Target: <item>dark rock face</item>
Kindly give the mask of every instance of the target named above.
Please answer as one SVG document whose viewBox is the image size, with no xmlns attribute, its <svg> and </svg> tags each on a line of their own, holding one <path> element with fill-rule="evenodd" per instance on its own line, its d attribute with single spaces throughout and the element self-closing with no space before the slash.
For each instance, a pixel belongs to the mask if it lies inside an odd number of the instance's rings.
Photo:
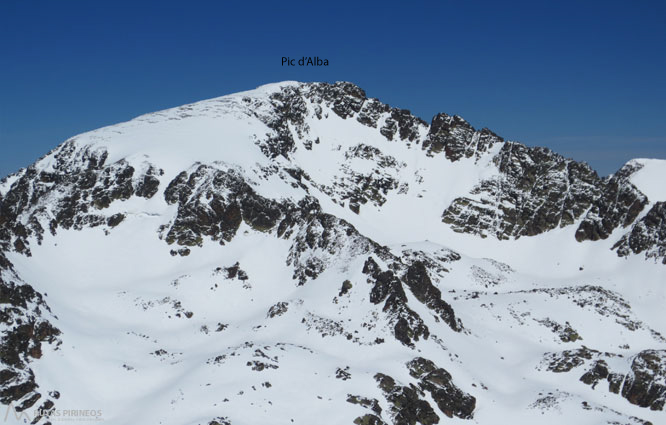
<svg viewBox="0 0 666 425">
<path fill-rule="evenodd" d="M 333 84 L 319 83 L 314 83 L 309 85 L 309 92 L 305 95 L 314 102 L 320 104 L 323 102 L 333 110 L 340 118 L 345 119 L 352 116 L 360 111 L 366 99 L 365 91 L 353 84 L 348 82 L 337 82 Z"/>
<path fill-rule="evenodd" d="M 298 285 L 303 285 L 309 280 L 315 279 L 330 264 L 336 262 L 340 258 L 347 258 L 381 249 L 377 244 L 359 234 L 355 228 L 347 222 L 329 214 L 322 213 L 318 203 L 311 199 L 305 201 L 300 211 L 293 214 L 287 219 L 289 223 L 300 224 L 294 231 L 293 243 L 289 251 L 286 264 L 294 266 L 294 273 L 293 278 L 298 281 Z M 285 232 L 285 237 L 289 237 L 291 231 Z"/>
<path fill-rule="evenodd" d="M 359 112 L 366 99 L 364 90 L 350 83 L 339 82 L 334 84 L 315 83 L 298 86 L 283 87 L 281 91 L 272 94 L 270 98 L 271 106 L 276 113 L 258 117 L 270 128 L 274 131 L 274 135 L 270 135 L 264 140 L 258 140 L 257 143 L 265 155 L 270 158 L 282 157 L 287 158 L 295 148 L 294 136 L 290 127 L 294 128 L 298 136 L 302 137 L 308 129 L 304 120 L 308 113 L 306 99 L 311 101 L 317 105 L 326 104 L 340 117 L 345 119 Z M 370 115 L 364 114 L 365 119 L 359 117 L 360 122 L 369 123 L 373 114 L 371 111 Z M 322 119 L 321 105 L 315 108 L 315 113 L 318 118 Z M 308 141 L 306 147 L 311 149 L 313 141 Z M 248 97 L 247 102 L 251 101 Z"/>
<path fill-rule="evenodd" d="M 500 239 L 506 239 L 537 235 L 556 228 L 570 225 L 586 213 L 576 232 L 576 241 L 607 239 L 616 228 L 633 226 L 631 232 L 623 237 L 614 247 L 620 256 L 645 252 L 647 258 L 661 259 L 666 265 L 666 223 L 662 203 L 656 203 L 646 217 L 637 222 L 637 218 L 648 204 L 648 199 L 628 179 L 643 166 L 638 163 L 629 163 L 613 175 L 603 180 L 586 164 L 563 158 L 548 149 L 528 147 L 518 143 L 506 142 L 488 130 L 477 131 L 460 117 L 441 114 L 434 118 L 423 148 L 431 154 L 443 151 L 448 159 L 454 161 L 475 156 L 477 159 L 496 143 L 504 143 L 500 151 L 493 159 L 501 174 L 497 177 L 485 180 L 471 190 L 470 196 L 456 198 L 442 214 L 442 221 L 450 225 L 456 232 L 477 234 L 483 237 L 493 235 Z"/>
<path fill-rule="evenodd" d="M 572 342 L 583 339 L 576 330 L 572 328 L 569 322 L 567 322 L 563 325 L 547 318 L 541 320 L 537 320 L 537 322 L 547 327 L 554 333 L 559 337 L 560 341 L 567 343 Z"/>
<path fill-rule="evenodd" d="M 376 99 L 366 99 L 358 113 L 356 120 L 361 123 L 369 127 L 377 128 L 377 123 L 383 113 L 389 112 L 392 108 Z M 395 128 L 394 132 L 390 134 L 391 139 L 395 130 Z"/>
<path fill-rule="evenodd" d="M 343 283 L 339 293 L 339 296 L 342 296 L 346 294 L 351 290 L 353 286 L 351 282 L 348 280 L 344 280 Z"/>
<path fill-rule="evenodd" d="M 476 399 L 472 396 L 463 392 L 453 384 L 451 375 L 445 370 L 436 366 L 432 361 L 418 356 L 407 364 L 410 375 L 418 380 L 417 384 L 399 385 L 394 378 L 382 373 L 376 373 L 375 378 L 386 399 L 390 405 L 390 413 L 393 424 L 437 424 L 441 419 L 426 399 L 426 392 L 430 395 L 437 405 L 438 409 L 445 415 L 450 418 L 454 416 L 464 419 L 472 419 L 476 403 Z M 381 409 L 375 411 L 376 415 L 381 415 Z"/>
<path fill-rule="evenodd" d="M 357 425 L 386 425 L 386 423 L 385 422 L 381 420 L 381 418 L 375 415 L 371 414 L 366 414 L 366 415 L 356 418 L 353 423 Z"/>
<path fill-rule="evenodd" d="M 608 378 L 609 372 L 607 363 L 603 360 L 599 360 L 594 363 L 593 369 L 591 369 L 582 376 L 581 375 L 580 381 L 595 388 L 599 381 Z"/>
<path fill-rule="evenodd" d="M 391 175 L 391 171 L 399 170 L 407 165 L 400 162 L 391 156 L 383 154 L 379 149 L 368 145 L 360 144 L 351 148 L 345 154 L 346 160 L 351 161 L 355 158 L 362 158 L 372 164 L 372 169 L 364 173 L 357 172 L 345 164 L 341 168 L 345 176 L 335 183 L 333 187 L 319 187 L 326 193 L 340 203 L 348 199 L 350 208 L 355 212 L 359 212 L 360 205 L 370 202 L 378 207 L 386 203 L 386 196 L 390 191 L 398 189 L 398 180 Z"/>
<path fill-rule="evenodd" d="M 600 352 L 583 346 L 582 348 L 571 350 L 567 350 L 557 353 L 550 353 L 545 356 L 544 360 L 547 370 L 557 373 L 569 372 L 575 368 L 585 364 L 586 360 L 590 360 L 594 358 L 599 358 L 601 354 Z"/>
<path fill-rule="evenodd" d="M 385 121 L 385 125 L 380 129 L 380 133 L 389 140 L 393 140 L 396 136 L 396 132 L 399 139 L 411 142 L 416 141 L 419 135 L 419 127 L 427 126 L 426 122 L 417 117 L 413 116 L 409 110 L 401 109 L 391 108 L 391 116 Z"/>
<path fill-rule="evenodd" d="M 420 380 L 418 386 L 424 391 L 429 392 L 441 412 L 450 417 L 455 416 L 464 419 L 472 419 L 474 410 L 476 405 L 476 398 L 464 392 L 453 384 L 451 375 L 444 368 L 439 368 L 431 361 L 422 357 L 418 357 L 407 364 L 411 376 Z"/>
<path fill-rule="evenodd" d="M 645 216 L 635 223 L 630 232 L 623 236 L 613 247 L 617 252 L 618 256 L 625 257 L 632 253 L 639 254 L 644 252 L 647 259 L 661 260 L 662 264 L 666 264 L 666 202 L 657 202 L 648 212 Z"/>
<path fill-rule="evenodd" d="M 135 193 L 137 196 L 142 197 L 148 199 L 153 197 L 157 192 L 159 188 L 159 180 L 156 176 L 156 171 L 153 167 L 149 167 L 146 173 L 144 174 L 143 179 L 138 182 Z"/>
<path fill-rule="evenodd" d="M 70 141 L 65 143 L 56 149 L 50 171 L 38 171 L 34 165 L 20 172 L 18 177 L 0 201 L 0 248 L 13 250 L 30 255 L 27 238 L 34 235 L 41 244 L 44 228 L 47 223 L 51 233 L 55 234 L 58 228 L 79 230 L 85 227 L 92 227 L 107 224 L 111 227 L 120 223 L 117 217 L 107 219 L 102 211 L 110 206 L 112 202 L 126 200 L 135 195 L 146 198 L 152 197 L 158 190 L 161 171 L 148 164 L 143 171 L 138 171 L 123 160 L 106 165 L 107 151 L 86 149 L 76 150 L 74 142 Z"/>
<path fill-rule="evenodd" d="M 507 142 L 493 159 L 501 174 L 499 177 L 483 181 L 471 191 L 471 195 L 477 195 L 475 199 L 466 197 L 455 199 L 443 213 L 442 221 L 451 225 L 454 231 L 483 235 L 493 234 L 500 239 L 515 237 L 537 235 L 556 228 L 570 225 L 587 210 L 600 193 L 600 180 L 596 173 L 585 164 L 566 159 L 545 148 L 534 148 L 511 142 Z"/>
<path fill-rule="evenodd" d="M 217 417 L 209 422 L 208 425 L 232 425 L 232 423 L 225 417 Z"/>
<path fill-rule="evenodd" d="M 382 114 L 390 113 L 380 130 L 381 134 L 389 140 L 399 139 L 413 142 L 418 138 L 419 128 L 427 125 L 423 120 L 411 114 L 409 110 L 393 108 L 373 98 L 368 99 L 364 90 L 349 82 L 337 82 L 333 84 L 321 83 L 304 84 L 304 96 L 314 103 L 319 105 L 324 104 L 332 109 L 335 114 L 344 119 L 355 117 L 357 121 L 369 127 L 377 128 L 379 120 Z M 320 109 L 316 117 L 322 118 Z"/>
<path fill-rule="evenodd" d="M 349 82 L 338 82 L 334 84 L 320 83 L 304 84 L 305 89 L 304 94 L 307 98 L 316 104 L 324 104 L 332 109 L 335 114 L 344 119 L 356 116 L 357 121 L 369 127 L 377 128 L 379 119 L 382 114 L 391 113 L 385 121 L 384 126 L 380 129 L 380 133 L 389 140 L 397 138 L 411 142 L 417 140 L 419 127 L 427 125 L 423 120 L 412 115 L 408 110 L 393 108 L 375 99 L 368 99 L 364 90 Z M 322 119 L 320 111 L 317 116 Z"/>
<path fill-rule="evenodd" d="M 118 213 L 113 215 L 107 219 L 107 225 L 110 227 L 115 227 L 121 223 L 125 218 L 124 214 L 120 213 Z"/>
<path fill-rule="evenodd" d="M 220 271 L 224 270 L 227 279 L 237 279 L 243 281 L 248 280 L 248 276 L 246 272 L 240 268 L 239 262 L 236 262 L 235 264 L 229 267 L 221 268 L 216 269 L 216 271 Z"/>
<path fill-rule="evenodd" d="M 422 399 L 423 393 L 416 387 L 412 385 L 408 386 L 399 386 L 392 377 L 378 372 L 375 377 L 387 400 L 391 405 L 391 413 L 395 424 L 414 425 L 418 423 L 425 425 L 430 425 L 439 423 L 439 418 L 428 402 Z"/>
<path fill-rule="evenodd" d="M 406 273 L 403 278 L 404 281 L 418 300 L 432 310 L 436 312 L 438 316 L 454 330 L 459 332 L 462 328 L 462 324 L 456 319 L 455 314 L 451 306 L 441 299 L 441 291 L 433 285 L 428 275 L 428 272 L 423 262 L 419 261 L 415 261 L 408 268 Z"/>
<path fill-rule="evenodd" d="M 591 208 L 579 226 L 575 236 L 577 241 L 606 239 L 617 228 L 621 226 L 625 228 L 631 225 L 648 203 L 647 197 L 643 194 L 629 181 L 629 177 L 643 166 L 635 164 L 627 164 L 616 173 L 603 182 L 601 194 L 593 203 Z"/>
<path fill-rule="evenodd" d="M 633 360 L 631 366 L 631 372 L 626 375 L 621 393 L 630 403 L 635 404 L 641 407 L 648 407 L 652 410 L 664 410 L 664 405 L 666 401 L 666 350 L 645 350 L 636 355 Z"/>
<path fill-rule="evenodd" d="M 452 161 L 456 161 L 462 158 L 470 158 L 474 156 L 478 159 L 481 155 L 489 150 L 494 144 L 503 142 L 502 138 L 486 128 L 477 131 L 466 121 L 461 117 L 456 115 L 452 116 L 442 113 L 440 113 L 433 118 L 428 135 L 423 144 L 423 149 L 432 155 L 443 151 L 447 159 Z"/>
<path fill-rule="evenodd" d="M 424 254 L 414 261 L 410 256 L 404 257 L 408 264 L 403 264 L 403 259 L 384 251 L 377 251 L 383 259 L 390 264 L 386 271 L 371 257 L 366 260 L 362 272 L 368 276 L 367 282 L 371 284 L 370 301 L 374 304 L 384 303 L 383 311 L 387 313 L 394 327 L 394 336 L 405 345 L 414 347 L 414 342 L 422 338 L 426 339 L 430 336 L 430 332 L 420 316 L 409 307 L 403 284 L 407 286 L 418 301 L 434 312 L 436 320 L 442 320 L 453 330 L 458 332 L 463 329 L 462 324 L 456 317 L 452 307 L 441 298 L 441 291 L 433 284 L 428 275 L 428 267 L 439 270 L 438 260 L 431 259 Z M 397 277 L 402 274 L 402 278 Z"/>
<path fill-rule="evenodd" d="M 289 126 L 293 125 L 300 137 L 306 129 L 304 119 L 307 113 L 306 105 L 298 89 L 293 87 L 286 87 L 280 92 L 274 93 L 271 97 L 271 103 L 277 114 L 268 115 L 264 120 L 268 127 L 274 130 L 275 135 L 269 137 L 264 141 L 258 142 L 263 153 L 270 158 L 274 158 L 281 156 L 285 158 L 289 158 L 289 153 L 293 151 L 295 147 L 295 142 Z"/>
<path fill-rule="evenodd" d="M 354 404 L 360 405 L 364 407 L 373 411 L 377 415 L 381 416 L 382 410 L 377 399 L 372 399 L 360 396 L 348 394 L 347 402 Z M 371 415 L 366 415 L 362 418 L 369 417 L 373 417 L 366 420 L 382 420 L 377 416 L 370 414 Z M 360 424 L 366 423 L 373 424 L 374 422 L 364 422 L 361 420 Z M 384 422 L 375 422 L 377 423 L 382 423 Z"/>
<path fill-rule="evenodd" d="M 384 303 L 383 311 L 388 313 L 390 319 L 394 327 L 394 334 L 397 340 L 408 346 L 414 346 L 413 341 L 417 341 L 421 338 L 427 339 L 430 334 L 428 327 L 424 324 L 422 319 L 412 310 L 407 306 L 407 298 L 399 278 L 390 270 L 382 271 L 379 265 L 369 256 L 364 265 L 363 273 L 369 275 L 368 282 L 373 284 L 370 295 L 370 301 L 374 304 Z"/>
<path fill-rule="evenodd" d="M 321 258 L 308 254 L 311 249 L 334 252 L 349 243 L 352 249 L 362 250 L 373 245 L 360 235 L 351 225 L 331 215 L 322 213 L 318 202 L 313 198 L 307 197 L 295 204 L 289 200 L 279 202 L 258 195 L 239 173 L 232 170 L 222 170 L 209 166 L 201 165 L 191 172 L 182 172 L 170 183 L 165 191 L 166 203 L 178 204 L 178 212 L 172 223 L 162 228 L 167 243 L 189 246 L 200 246 L 205 236 L 222 244 L 233 239 L 242 221 L 255 231 L 275 233 L 277 237 L 286 238 L 295 237 L 286 262 L 296 268 L 294 278 L 302 284 L 318 275 L 324 264 Z M 357 242 L 360 247 L 353 247 Z"/>
<path fill-rule="evenodd" d="M 279 302 L 274 305 L 268 310 L 267 317 L 272 318 L 283 315 L 284 314 L 288 311 L 288 303 L 286 302 Z"/>
<path fill-rule="evenodd" d="M 42 343 L 60 345 L 60 331 L 56 328 L 43 316 L 50 311 L 41 294 L 37 292 L 29 285 L 5 280 L 0 277 L 0 322 L 5 328 L 0 336 L 0 403 L 5 404 L 22 400 L 20 404 L 16 406 L 17 410 L 24 410 L 34 405 L 42 396 L 38 389 L 34 374 L 30 367 L 30 363 L 34 360 L 42 357 Z"/>
<path fill-rule="evenodd" d="M 642 351 L 630 359 L 631 369 L 629 373 L 625 374 L 615 372 L 610 369 L 605 359 L 614 358 L 623 358 L 621 354 L 604 353 L 584 347 L 577 350 L 571 350 L 550 354 L 545 357 L 545 362 L 549 371 L 560 373 L 569 372 L 591 361 L 591 367 L 580 377 L 580 381 L 594 388 L 603 381 L 608 381 L 608 391 L 621 395 L 633 404 L 653 410 L 663 410 L 666 400 L 666 350 L 646 350 Z"/>
<path fill-rule="evenodd" d="M 389 114 L 379 132 L 389 140 L 399 139 L 414 142 L 419 138 L 419 129 L 428 125 L 422 120 L 412 115 L 408 110 L 393 108 L 375 99 L 368 99 L 364 90 L 349 82 L 337 82 L 333 84 L 323 83 L 308 83 L 297 86 L 288 86 L 271 95 L 270 102 L 275 114 L 258 116 L 274 133 L 265 139 L 256 141 L 263 153 L 270 158 L 281 156 L 287 158 L 296 149 L 294 134 L 303 139 L 309 129 L 304 118 L 310 114 L 306 100 L 314 106 L 314 116 L 324 120 L 322 105 L 328 107 L 341 119 L 355 119 L 360 123 L 369 127 L 377 128 L 382 115 Z M 317 140 L 304 140 L 305 148 L 311 150 L 313 145 L 320 142 Z M 253 102 L 248 97 L 246 102 Z"/>
<path fill-rule="evenodd" d="M 267 231 L 276 226 L 278 218 L 283 214 L 278 202 L 258 196 L 239 174 L 232 170 L 224 171 L 200 164 L 192 173 L 183 172 L 170 182 L 165 192 L 165 200 L 170 204 L 178 204 L 178 211 L 176 217 L 166 233 L 166 241 L 170 244 L 176 242 L 181 245 L 190 246 L 201 245 L 204 235 L 223 244 L 231 240 L 243 221 L 256 230 Z"/>
</svg>

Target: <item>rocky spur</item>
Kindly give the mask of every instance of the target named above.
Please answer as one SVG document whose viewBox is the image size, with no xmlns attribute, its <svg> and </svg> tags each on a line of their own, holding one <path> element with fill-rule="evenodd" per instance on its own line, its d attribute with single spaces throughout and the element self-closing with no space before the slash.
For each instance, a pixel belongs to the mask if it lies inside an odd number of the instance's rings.
<svg viewBox="0 0 666 425">
<path fill-rule="evenodd" d="M 328 60 L 320 58 L 316 56 L 314 57 L 302 57 L 299 59 L 287 57 L 282 57 L 281 62 L 281 66 L 328 66 L 329 64 Z"/>
</svg>

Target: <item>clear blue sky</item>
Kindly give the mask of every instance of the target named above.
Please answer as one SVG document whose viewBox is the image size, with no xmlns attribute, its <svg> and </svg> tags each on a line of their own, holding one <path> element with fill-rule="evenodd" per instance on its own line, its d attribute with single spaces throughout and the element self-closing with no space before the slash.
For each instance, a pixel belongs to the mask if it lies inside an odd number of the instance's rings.
<svg viewBox="0 0 666 425">
<path fill-rule="evenodd" d="M 319 81 L 350 80 L 389 104 L 408 109 L 428 121 L 438 112 L 462 115 L 476 127 L 488 127 L 504 137 L 531 145 L 542 145 L 589 163 L 604 176 L 632 157 L 666 157 L 666 1 L 531 1 L 527 2 L 471 1 L 406 2 L 318 1 L 265 2 L 235 1 L 71 1 L 1 0 L 0 5 L 0 176 L 28 165 L 70 136 L 142 114 L 282 80 Z M 329 59 L 330 66 L 319 68 L 282 68 L 281 57 L 317 56 Z"/>
</svg>

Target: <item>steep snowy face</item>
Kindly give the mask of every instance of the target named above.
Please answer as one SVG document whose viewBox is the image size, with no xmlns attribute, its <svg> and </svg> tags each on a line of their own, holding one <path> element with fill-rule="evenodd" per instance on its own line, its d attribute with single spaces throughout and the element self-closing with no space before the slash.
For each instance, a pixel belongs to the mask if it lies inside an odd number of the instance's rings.
<svg viewBox="0 0 666 425">
<path fill-rule="evenodd" d="M 604 180 L 588 166 L 544 149 L 506 141 L 488 129 L 477 130 L 461 117 L 439 114 L 428 124 L 406 110 L 389 107 L 351 83 L 307 83 L 285 82 L 138 117 L 134 120 L 72 137 L 33 165 L 0 181 L 0 292 L 2 334 L 0 401 L 40 424 L 49 422 L 33 409 L 100 409 L 106 423 L 280 423 L 435 424 L 446 417 L 495 424 L 499 417 L 519 423 L 559 423 L 574 417 L 578 423 L 659 423 L 666 398 L 666 343 L 661 308 L 666 296 L 663 280 L 666 257 L 666 194 L 659 182 L 666 176 L 665 160 L 634 160 Z"/>
</svg>

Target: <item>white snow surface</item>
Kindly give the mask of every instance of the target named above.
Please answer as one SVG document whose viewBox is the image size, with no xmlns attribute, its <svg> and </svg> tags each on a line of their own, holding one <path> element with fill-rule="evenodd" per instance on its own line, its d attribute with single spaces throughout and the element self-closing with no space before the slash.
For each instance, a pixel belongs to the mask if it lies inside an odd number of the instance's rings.
<svg viewBox="0 0 666 425">
<path fill-rule="evenodd" d="M 630 180 L 637 188 L 647 196 L 650 202 L 661 202 L 666 201 L 666 160 L 656 159 L 635 159 L 629 162 L 643 166 L 639 170 L 631 175 Z"/>
<path fill-rule="evenodd" d="M 22 279 L 44 295 L 62 333 L 60 347 L 44 345 L 44 356 L 30 364 L 42 391 L 60 391 L 56 409 L 100 409 L 104 424 L 206 424 L 221 417 L 235 425 L 276 424 L 349 424 L 371 410 L 347 402 L 348 394 L 378 399 L 384 420 L 391 424 L 391 408 L 372 376 L 381 371 L 405 386 L 415 382 L 404 364 L 417 356 L 427 357 L 452 375 L 454 384 L 477 399 L 473 419 L 447 418 L 426 395 L 442 423 L 507 424 L 574 424 L 631 423 L 631 416 L 666 424 L 665 412 L 638 407 L 608 390 L 604 380 L 595 388 L 578 381 L 591 362 L 566 373 L 552 373 L 542 366 L 544 354 L 583 347 L 623 354 L 608 365 L 626 373 L 632 356 L 645 349 L 666 349 L 666 323 L 662 311 L 666 303 L 665 266 L 634 256 L 621 259 L 610 249 L 621 233 L 599 242 L 575 242 L 576 224 L 535 236 L 502 241 L 454 232 L 441 221 L 442 211 L 457 197 L 467 194 L 480 181 L 499 174 L 491 159 L 501 145 L 479 158 L 451 162 L 442 155 L 427 156 L 420 147 L 428 128 L 425 125 L 417 142 L 389 141 L 377 129 L 340 117 L 322 105 L 326 119 L 316 119 L 313 104 L 308 102 L 307 135 L 295 138 L 297 146 L 290 159 L 266 157 L 255 142 L 274 132 L 259 117 L 270 112 L 268 97 L 282 87 L 300 84 L 288 81 L 150 114 L 73 137 L 76 148 L 108 151 L 107 165 L 123 159 L 140 169 L 146 162 L 164 170 L 157 195 L 148 200 L 136 197 L 112 203 L 104 214 L 125 213 L 126 219 L 114 229 L 101 227 L 45 233 L 41 244 L 31 240 L 31 257 L 12 252 L 7 255 Z M 351 223 L 360 233 L 402 256 L 414 251 L 433 259 L 455 250 L 461 259 L 441 261 L 444 269 L 429 276 L 463 323 L 464 332 L 454 332 L 405 289 L 412 309 L 421 316 L 432 335 L 410 348 L 395 340 L 380 305 L 370 304 L 368 276 L 361 272 L 368 254 L 330 259 L 323 274 L 298 287 L 287 257 L 293 238 L 277 238 L 274 232 L 258 232 L 243 223 L 236 236 L 225 245 L 206 239 L 187 256 L 171 256 L 172 247 L 158 237 L 159 228 L 173 220 L 177 207 L 164 201 L 164 189 L 177 174 L 197 163 L 239 170 L 260 195 L 273 199 L 301 199 L 308 194 L 317 198 L 324 210 Z M 390 192 L 382 206 L 366 203 L 356 215 L 338 195 L 334 183 L 347 179 L 344 166 L 358 173 L 386 173 L 408 189 Z M 654 202 L 666 200 L 666 160 L 640 160 L 643 166 L 630 180 Z M 305 189 L 261 170 L 290 162 L 309 174 Z M 599 302 L 613 313 L 602 314 L 591 304 L 576 303 L 595 293 L 566 288 L 599 287 L 618 295 L 630 308 L 606 299 Z M 397 165 L 377 170 L 377 160 L 357 157 L 347 161 L 345 153 L 360 144 L 378 148 L 384 156 L 394 158 Z M 575 329 L 583 340 L 564 342 L 546 324 L 546 319 Z M 219 269 L 238 263 L 249 279 L 228 278 Z M 268 310 L 280 302 L 289 303 L 286 313 L 270 318 Z M 53 169 L 53 154 L 35 164 L 41 171 Z M 354 285 L 346 295 L 338 294 L 345 279 Z M 270 365 L 258 372 L 250 367 L 255 360 Z M 335 377 L 339 368 L 352 374 L 346 381 Z M 17 177 L 12 175 L 0 188 L 3 194 Z M 318 138 L 319 142 L 305 150 L 304 142 Z M 626 319 L 639 324 L 633 331 L 624 324 Z"/>
</svg>

